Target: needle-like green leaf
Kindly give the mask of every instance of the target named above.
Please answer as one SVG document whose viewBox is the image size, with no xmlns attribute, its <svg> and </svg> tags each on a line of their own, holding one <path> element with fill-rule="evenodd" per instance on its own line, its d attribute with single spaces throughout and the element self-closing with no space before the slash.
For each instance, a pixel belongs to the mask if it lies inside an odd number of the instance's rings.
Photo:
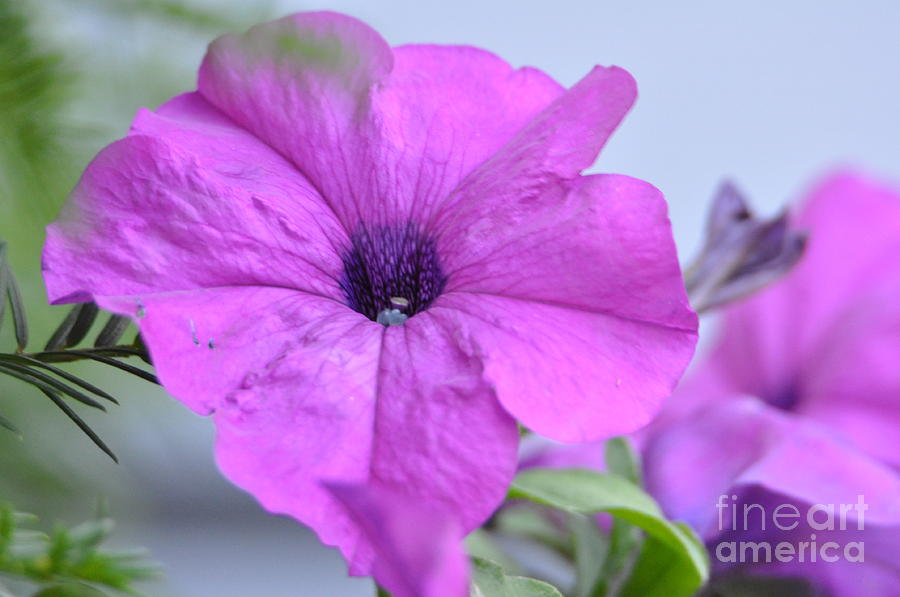
<svg viewBox="0 0 900 597">
<path fill-rule="evenodd" d="M 130 318 L 120 315 L 112 314 L 98 335 L 94 343 L 94 347 L 109 347 L 114 345 L 118 342 L 130 323 Z"/>
<path fill-rule="evenodd" d="M 43 369 L 48 371 L 98 396 L 117 404 L 119 403 L 113 396 L 101 389 L 78 377 L 59 368 L 43 362 L 27 355 L 9 354 L 0 354 L 0 361 L 6 361 Z"/>
<path fill-rule="evenodd" d="M 0 371 L 47 391 L 60 392 L 86 405 L 105 411 L 105 407 L 94 399 L 48 375 L 30 368 L 7 360 L 0 362 Z"/>
<path fill-rule="evenodd" d="M 42 392 L 49 398 L 90 438 L 93 443 L 110 457 L 114 462 L 118 463 L 118 459 L 112 451 L 100 438 L 77 414 L 60 396 L 52 391 L 41 389 Z"/>
<path fill-rule="evenodd" d="M 21 297 L 14 275 L 6 262 L 1 262 L 0 266 L 5 270 L 3 276 L 5 279 L 6 294 L 10 304 L 17 347 L 19 351 L 24 351 L 28 342 L 28 329 Z"/>
<path fill-rule="evenodd" d="M 16 434 L 21 435 L 21 431 L 8 419 L 2 415 L 0 415 L 0 426 Z"/>
<path fill-rule="evenodd" d="M 46 362 L 68 362 L 87 359 L 97 361 L 130 373 L 152 383 L 159 384 L 159 382 L 155 375 L 132 365 L 117 360 L 103 354 L 98 354 L 98 349 L 87 349 L 83 350 L 47 351 L 30 355 L 34 358 Z M 140 356 L 135 353 L 140 351 L 132 351 L 115 356 Z"/>
</svg>

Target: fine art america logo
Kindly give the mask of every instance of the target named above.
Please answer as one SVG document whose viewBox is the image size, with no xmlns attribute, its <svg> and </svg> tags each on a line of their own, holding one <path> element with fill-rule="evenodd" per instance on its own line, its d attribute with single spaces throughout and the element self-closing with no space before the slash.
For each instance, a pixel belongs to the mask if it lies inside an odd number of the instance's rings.
<svg viewBox="0 0 900 597">
<path fill-rule="evenodd" d="M 743 538 L 732 541 L 720 541 L 715 548 L 715 556 L 722 563 L 818 562 L 864 562 L 864 541 L 858 540 L 864 528 L 865 511 L 869 508 L 861 494 L 855 504 L 817 504 L 801 507 L 791 503 L 776 504 L 739 503 L 737 496 L 720 495 L 717 503 L 719 531 L 735 531 Z"/>
</svg>

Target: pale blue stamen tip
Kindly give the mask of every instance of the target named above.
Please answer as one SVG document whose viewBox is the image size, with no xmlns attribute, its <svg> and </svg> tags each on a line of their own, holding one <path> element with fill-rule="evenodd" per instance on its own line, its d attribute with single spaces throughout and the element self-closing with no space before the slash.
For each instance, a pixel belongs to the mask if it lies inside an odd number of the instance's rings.
<svg viewBox="0 0 900 597">
<path fill-rule="evenodd" d="M 398 309 L 383 309 L 377 316 L 376 322 L 385 326 L 400 325 L 404 323 L 409 317 L 403 313 Z"/>
</svg>

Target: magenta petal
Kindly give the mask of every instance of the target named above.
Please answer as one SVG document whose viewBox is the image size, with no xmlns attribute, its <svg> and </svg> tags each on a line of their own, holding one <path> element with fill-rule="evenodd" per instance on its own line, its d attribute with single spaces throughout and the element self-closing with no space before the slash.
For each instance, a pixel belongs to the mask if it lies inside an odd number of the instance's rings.
<svg viewBox="0 0 900 597">
<path fill-rule="evenodd" d="M 158 377 L 167 390 L 193 410 L 208 415 L 233 391 L 254 383 L 255 379 L 266 372 L 271 363 L 307 340 L 304 334 L 321 325 L 313 322 L 329 321 L 370 322 L 335 301 L 289 289 L 265 287 L 227 287 L 129 297 L 97 297 L 98 305 L 111 311 L 133 317 L 149 350 Z"/>
<path fill-rule="evenodd" d="M 242 35 L 224 35 L 211 44 L 200 69 L 198 87 L 201 94 L 242 126 L 292 161 L 316 186 L 349 228 L 355 224 L 356 198 L 361 206 L 374 195 L 361 196 L 361 185 L 374 175 L 374 163 L 368 155 L 368 139 L 373 133 L 369 119 L 371 107 L 370 90 L 390 73 L 393 63 L 392 50 L 374 29 L 351 17 L 329 12 L 307 12 L 256 25 Z"/>
<path fill-rule="evenodd" d="M 719 495 L 728 495 L 738 486 L 758 485 L 809 503 L 852 504 L 861 493 L 869 505 L 866 520 L 876 524 L 900 524 L 900 482 L 893 470 L 868 457 L 818 425 L 778 411 L 753 398 L 743 398 L 708 407 L 687 420 L 658 434 L 645 447 L 645 469 L 648 489 L 658 498 L 669 515 L 687 521 L 704 534 L 715 534 L 716 506 Z"/>
<path fill-rule="evenodd" d="M 439 227 L 443 229 L 448 226 L 458 232 L 475 225 L 474 233 L 484 235 L 484 229 L 474 224 L 471 211 L 481 215 L 493 209 L 500 209 L 507 218 L 549 186 L 574 177 L 593 163 L 602 147 L 624 117 L 636 98 L 636 84 L 628 72 L 618 67 L 595 67 L 590 73 L 540 113 L 497 153 L 462 181 L 449 200 Z"/>
<path fill-rule="evenodd" d="M 448 319 L 452 318 L 471 347 L 470 351 L 480 355 L 484 365 L 484 376 L 496 389 L 503 406 L 529 429 L 557 441 L 586 442 L 630 432 L 646 424 L 657 411 L 688 361 L 695 339 L 694 331 L 676 329 L 599 312 L 595 313 L 575 308 L 486 294 L 452 293 L 441 297 L 431 309 Z"/>
<path fill-rule="evenodd" d="M 698 322 L 688 303 L 664 199 L 655 187 L 637 179 L 618 175 L 598 175 L 580 178 L 566 185 L 550 186 L 538 196 L 511 200 L 499 205 L 489 201 L 471 202 L 449 233 L 442 237 L 441 254 L 450 278 L 447 290 L 498 295 L 593 312 L 675 328 L 692 337 Z"/>
<path fill-rule="evenodd" d="M 239 128 L 193 93 L 173 99 L 156 113 L 141 112 L 130 136 L 107 147 L 91 163 L 56 222 L 49 226 L 43 261 L 45 278 L 51 302 L 87 301 L 90 296 L 116 296 L 230 285 L 265 285 L 291 287 L 339 298 L 337 279 L 342 268 L 337 248 L 347 236 L 311 185 L 283 158 Z"/>
<path fill-rule="evenodd" d="M 628 177 L 607 175 L 582 178 L 567 184 L 550 186 L 540 195 L 499 204 L 471 202 L 466 213 L 460 213 L 441 250 L 449 273 L 448 291 L 435 305 L 465 311 L 459 322 L 482 352 L 486 377 L 496 386 L 503 405 L 532 430 L 560 441 L 589 441 L 635 430 L 650 420 L 689 362 L 696 342 L 696 316 L 688 305 L 664 201 L 654 187 Z"/>
<path fill-rule="evenodd" d="M 344 510 L 320 484 L 323 479 L 349 483 L 366 483 L 374 454 L 372 447 L 376 402 L 374 395 L 383 327 L 348 310 L 296 330 L 297 345 L 226 397 L 215 413 L 217 462 L 224 475 L 251 494 L 269 511 L 289 515 L 312 528 L 326 544 L 339 546 L 348 560 L 363 575 L 370 571 L 373 551 Z"/>
<path fill-rule="evenodd" d="M 390 591 L 393 597 L 465 597 L 468 593 L 468 561 L 461 544 L 462 532 L 453 519 L 441 511 L 420 500 L 412 500 L 406 495 L 381 488 L 362 485 L 327 484 L 328 489 L 338 500 L 374 549 L 373 575 L 378 584 Z"/>
<path fill-rule="evenodd" d="M 514 136 L 534 116 L 561 93 L 561 87 L 536 69 L 513 70 L 506 62 L 487 52 L 470 47 L 404 46 L 392 51 L 376 32 L 360 21 L 333 12 L 301 13 L 254 27 L 242 36 L 226 35 L 212 44 L 200 72 L 199 89 L 206 98 L 296 164 L 317 185 L 349 230 L 360 220 L 387 221 L 421 213 L 452 190 L 462 178 Z"/>
<path fill-rule="evenodd" d="M 425 217 L 446 198 L 461 180 L 483 162 L 492 156 L 548 105 L 563 93 L 563 88 L 547 75 L 533 68 L 514 69 L 506 62 L 492 53 L 477 48 L 461 46 L 408 45 L 394 49 L 395 65 L 391 76 L 374 97 L 375 112 L 384 123 L 379 129 L 382 136 L 377 158 L 383 165 L 377 183 L 382 201 L 394 203 L 389 210 L 395 213 L 418 213 Z"/>
<path fill-rule="evenodd" d="M 373 487 L 397 491 L 443 510 L 466 531 L 483 522 L 501 501 L 515 471 L 518 434 L 515 422 L 502 410 L 490 388 L 481 380 L 479 359 L 459 346 L 438 317 L 428 311 L 412 318 L 403 325 L 385 328 L 349 311 L 347 316 L 336 314 L 297 333 L 303 343 L 274 363 L 251 385 L 230 395 L 215 415 L 218 428 L 217 455 L 221 469 L 231 480 L 254 495 L 270 511 L 289 514 L 313 528 L 325 544 L 338 546 L 350 563 L 353 574 L 369 574 L 375 550 L 360 529 L 319 484 L 321 480 L 343 483 L 367 483 Z"/>
<path fill-rule="evenodd" d="M 501 407 L 492 388 L 481 376 L 482 364 L 472 347 L 459 339 L 452 320 L 430 310 L 412 317 L 404 325 L 386 328 L 380 366 L 378 411 L 375 422 L 375 454 L 384 457 L 373 460 L 371 474 L 379 482 L 436 500 L 453 508 L 461 518 L 462 525 L 467 532 L 479 525 L 502 500 L 515 472 L 518 435 L 516 423 Z"/>
</svg>

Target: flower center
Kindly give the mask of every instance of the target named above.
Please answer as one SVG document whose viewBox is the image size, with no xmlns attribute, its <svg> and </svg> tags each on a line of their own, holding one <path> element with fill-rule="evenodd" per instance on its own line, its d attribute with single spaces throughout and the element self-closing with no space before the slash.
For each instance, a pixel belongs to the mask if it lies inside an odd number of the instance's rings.
<svg viewBox="0 0 900 597">
<path fill-rule="evenodd" d="M 350 307 L 385 326 L 402 324 L 406 319 L 427 308 L 442 291 L 447 280 L 440 265 L 434 240 L 411 222 L 403 224 L 383 226 L 362 225 L 351 236 L 351 244 L 342 257 L 343 269 L 340 285 Z"/>
<path fill-rule="evenodd" d="M 797 406 L 800 399 L 800 390 L 795 382 L 785 384 L 775 393 L 769 396 L 767 401 L 770 405 L 785 411 L 793 411 Z"/>
</svg>

